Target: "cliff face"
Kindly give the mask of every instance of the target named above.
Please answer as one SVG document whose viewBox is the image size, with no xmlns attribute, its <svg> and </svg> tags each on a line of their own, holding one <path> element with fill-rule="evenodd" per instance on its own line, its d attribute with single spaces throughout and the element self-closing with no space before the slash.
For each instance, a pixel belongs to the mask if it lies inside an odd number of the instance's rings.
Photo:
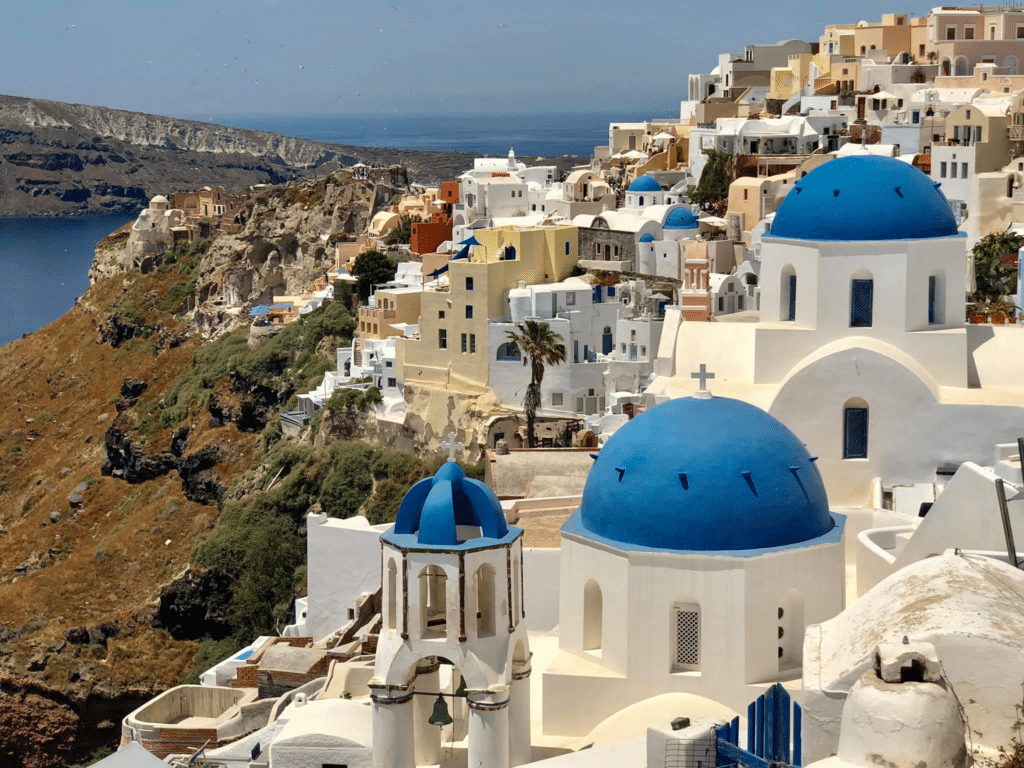
<svg viewBox="0 0 1024 768">
<path fill-rule="evenodd" d="M 242 154 L 266 160 L 274 164 L 303 169 L 315 168 L 337 158 L 337 153 L 325 144 L 273 134 L 94 106 L 0 96 L 0 124 L 12 128 L 23 127 L 31 130 L 54 129 L 122 141 L 135 146 L 214 154 Z"/>
<path fill-rule="evenodd" d="M 356 159 L 324 144 L 271 134 L 91 106 L 0 96 L 0 216 L 29 215 L 71 215 L 140 209 L 155 194 L 191 189 L 204 185 L 221 186 L 239 194 L 255 183 L 282 183 L 312 169 L 332 170 L 343 163 L 352 164 Z"/>
</svg>

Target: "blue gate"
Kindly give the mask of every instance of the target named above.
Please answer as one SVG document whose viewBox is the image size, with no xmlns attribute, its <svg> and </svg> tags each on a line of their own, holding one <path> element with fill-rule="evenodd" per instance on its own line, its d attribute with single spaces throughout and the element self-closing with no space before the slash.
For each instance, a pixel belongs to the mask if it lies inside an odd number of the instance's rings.
<svg viewBox="0 0 1024 768">
<path fill-rule="evenodd" d="M 746 750 L 739 746 L 739 718 L 734 718 L 732 722 L 716 729 L 716 766 L 723 768 L 742 766 L 746 768 L 789 768 L 802 766 L 802 753 L 801 734 L 802 712 L 800 705 L 791 701 L 790 695 L 781 684 L 776 683 L 755 701 L 748 705 Z M 792 737 L 792 759 L 790 747 Z"/>
</svg>

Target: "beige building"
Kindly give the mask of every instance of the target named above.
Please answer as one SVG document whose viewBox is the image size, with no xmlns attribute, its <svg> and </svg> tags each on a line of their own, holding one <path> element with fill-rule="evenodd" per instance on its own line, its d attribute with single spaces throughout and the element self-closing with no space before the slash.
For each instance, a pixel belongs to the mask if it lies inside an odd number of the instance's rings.
<svg viewBox="0 0 1024 768">
<path fill-rule="evenodd" d="M 419 320 L 422 291 L 422 287 L 401 287 L 397 288 L 378 289 L 374 294 L 374 306 L 360 306 L 358 313 L 358 332 L 361 340 L 371 339 L 380 340 L 390 337 L 403 335 L 403 330 L 394 326 L 403 324 L 416 325 Z"/>
<path fill-rule="evenodd" d="M 450 261 L 447 287 L 436 290 L 426 289 L 422 295 L 418 339 L 402 338 L 397 341 L 396 362 L 399 378 L 409 384 L 436 387 L 472 394 L 480 394 L 488 388 L 489 352 L 489 319 L 509 317 L 508 291 L 524 281 L 528 284 L 559 282 L 567 277 L 579 260 L 578 229 L 572 226 L 546 226 L 521 228 L 507 226 L 475 231 L 479 245 L 471 246 L 469 258 Z"/>
<path fill-rule="evenodd" d="M 995 64 L 1002 74 L 1017 75 L 1024 53 L 1024 10 L 1008 8 L 964 7 L 940 7 L 929 13 L 929 36 L 934 45 L 942 76 L 964 77 L 973 74 L 975 66 L 982 64 Z"/>
<path fill-rule="evenodd" d="M 929 17 L 911 18 L 904 14 L 884 14 L 880 23 L 861 21 L 856 24 L 840 24 L 827 26 L 819 40 L 819 51 L 826 56 L 851 56 L 875 58 L 880 50 L 889 59 L 895 59 L 902 54 L 907 54 L 919 63 L 927 62 L 929 51 L 934 49 L 929 40 Z"/>
</svg>

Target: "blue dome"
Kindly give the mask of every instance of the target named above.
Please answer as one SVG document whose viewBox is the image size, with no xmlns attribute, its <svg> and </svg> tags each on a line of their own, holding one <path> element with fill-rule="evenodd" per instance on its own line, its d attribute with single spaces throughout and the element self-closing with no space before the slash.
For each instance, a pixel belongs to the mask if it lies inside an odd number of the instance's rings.
<svg viewBox="0 0 1024 768">
<path fill-rule="evenodd" d="M 785 547 L 817 539 L 832 530 L 834 524 L 820 475 L 802 442 L 783 423 L 756 407 L 735 399 L 681 397 L 644 412 L 618 429 L 599 453 L 587 479 L 578 520 L 578 532 L 627 548 L 637 547 L 675 551 L 738 551 Z"/>
<path fill-rule="evenodd" d="M 671 210 L 665 220 L 664 229 L 685 230 L 697 229 L 699 226 L 698 216 L 687 208 L 681 206 Z"/>
<path fill-rule="evenodd" d="M 639 240 L 640 243 L 647 243 L 654 242 L 654 236 L 650 233 L 644 233 Z"/>
<path fill-rule="evenodd" d="M 660 184 L 652 177 L 648 175 L 644 175 L 633 181 L 628 188 L 626 192 L 658 192 L 662 191 Z"/>
<path fill-rule="evenodd" d="M 488 486 L 477 480 L 466 478 L 456 461 L 447 461 L 433 477 L 421 480 L 410 489 L 401 502 L 393 529 L 386 534 L 415 535 L 417 544 L 446 547 L 464 543 L 458 536 L 457 526 L 480 527 L 483 538 L 500 539 L 508 535 L 509 530 L 496 495 Z"/>
<path fill-rule="evenodd" d="M 823 241 L 872 241 L 921 239 L 956 236 L 959 232 L 948 202 L 936 183 L 915 167 L 893 158 L 874 156 L 841 157 L 823 164 L 798 181 L 779 207 L 771 227 L 770 237 Z"/>
</svg>

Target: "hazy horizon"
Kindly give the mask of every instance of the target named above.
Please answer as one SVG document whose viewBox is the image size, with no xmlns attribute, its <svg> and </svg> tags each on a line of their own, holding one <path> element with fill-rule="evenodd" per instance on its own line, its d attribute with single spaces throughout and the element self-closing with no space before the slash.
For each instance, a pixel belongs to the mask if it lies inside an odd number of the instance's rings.
<svg viewBox="0 0 1024 768">
<path fill-rule="evenodd" d="M 7 0 L 0 49 L 0 92 L 15 96 L 86 104 L 186 119 L 208 116 L 330 116 L 390 113 L 412 115 L 615 113 L 667 117 L 678 113 L 678 102 L 687 96 L 687 74 L 712 70 L 720 53 L 794 37 L 816 42 L 826 24 L 879 20 L 882 13 L 908 10 L 872 0 L 857 9 L 857 19 L 838 9 L 785 1 L 768 12 L 752 0 L 736 0 L 725 23 L 712 13 L 702 20 L 694 10 L 663 1 L 629 7 L 605 1 L 567 0 L 555 6 L 535 0 L 524 0 L 515 7 L 462 0 L 418 0 L 367 4 L 321 0 L 226 0 L 215 6 L 189 0 L 167 6 L 102 0 L 86 5 L 68 0 Z"/>
</svg>

